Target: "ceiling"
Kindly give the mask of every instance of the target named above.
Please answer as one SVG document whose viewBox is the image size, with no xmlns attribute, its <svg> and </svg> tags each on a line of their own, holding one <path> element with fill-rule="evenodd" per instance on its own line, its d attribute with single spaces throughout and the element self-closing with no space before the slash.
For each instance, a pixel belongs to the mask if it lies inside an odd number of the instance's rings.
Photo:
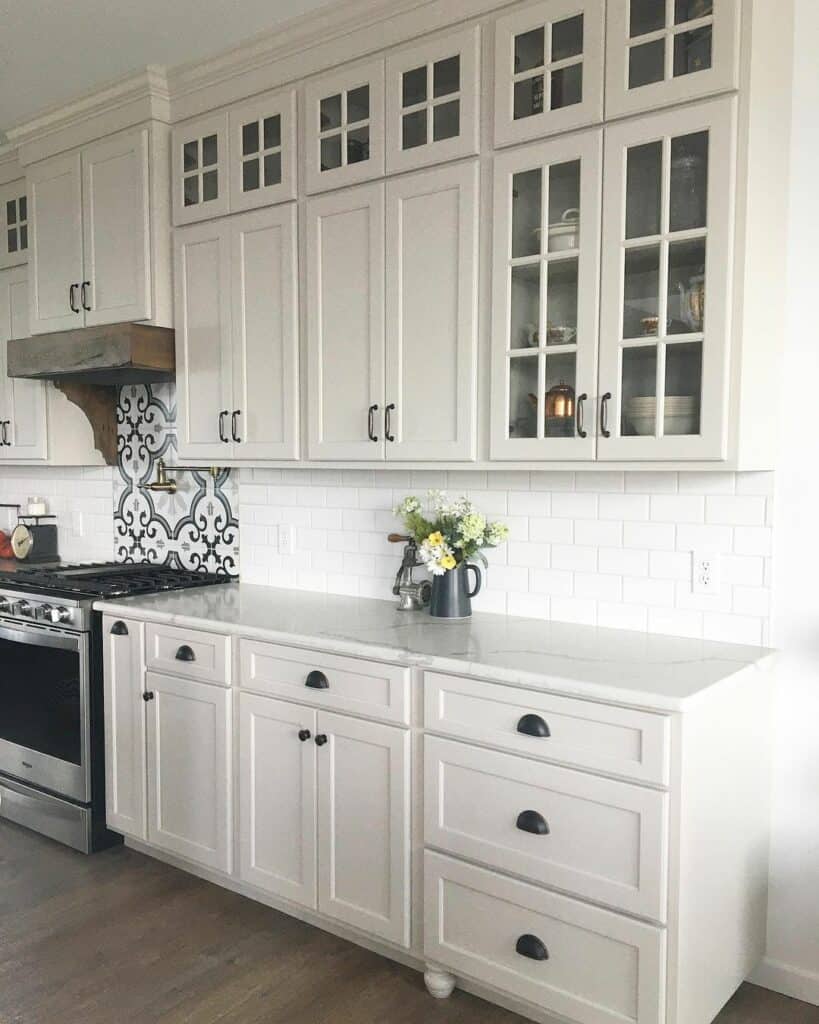
<svg viewBox="0 0 819 1024">
<path fill-rule="evenodd" d="M 0 0 L 0 142 L 2 130 L 45 108 L 51 107 L 151 63 L 170 66 L 213 55 L 284 21 L 333 2 L 329 0 L 70 0 Z"/>
</svg>

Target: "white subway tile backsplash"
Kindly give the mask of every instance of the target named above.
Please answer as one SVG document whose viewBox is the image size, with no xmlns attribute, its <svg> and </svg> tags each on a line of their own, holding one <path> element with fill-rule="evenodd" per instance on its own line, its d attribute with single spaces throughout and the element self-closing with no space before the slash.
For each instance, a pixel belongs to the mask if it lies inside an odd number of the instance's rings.
<svg viewBox="0 0 819 1024">
<path fill-rule="evenodd" d="M 573 539 L 573 523 L 571 519 L 531 518 L 529 525 L 529 540 L 540 543 L 571 543 Z"/>
<path fill-rule="evenodd" d="M 764 525 L 766 513 L 766 498 L 759 496 L 714 496 L 706 498 L 706 516 L 707 522 L 725 524 L 736 526 L 745 525 L 749 526 Z"/>
<path fill-rule="evenodd" d="M 601 494 L 599 504 L 599 519 L 604 520 L 629 520 L 633 521 L 649 519 L 649 499 L 648 495 L 606 494 Z"/>
<path fill-rule="evenodd" d="M 552 496 L 552 517 L 557 518 L 580 519 L 596 519 L 598 512 L 598 498 L 597 494 L 575 493 L 559 493 Z"/>
<path fill-rule="evenodd" d="M 649 551 L 613 548 L 600 548 L 598 556 L 598 570 L 602 573 L 613 574 L 621 576 L 647 576 L 649 571 Z"/>
<path fill-rule="evenodd" d="M 655 550 L 674 550 L 676 535 L 674 525 L 646 522 L 624 522 L 623 543 L 625 547 L 632 548 Z"/>
<path fill-rule="evenodd" d="M 579 545 L 601 547 L 617 547 L 622 545 L 623 539 L 623 522 L 592 520 L 579 520 L 575 523 L 574 534 L 574 542 Z"/>
<path fill-rule="evenodd" d="M 546 570 L 534 569 L 530 571 L 529 582 L 530 590 L 536 593 L 555 595 L 570 596 L 573 591 L 573 574 L 568 571 Z"/>
<path fill-rule="evenodd" d="M 553 569 L 568 570 L 575 572 L 593 572 L 597 570 L 598 549 L 594 547 L 583 547 L 576 545 L 553 545 L 551 555 L 551 565 Z"/>
<path fill-rule="evenodd" d="M 653 495 L 650 500 L 650 518 L 654 521 L 670 523 L 702 523 L 705 517 L 705 508 L 706 500 L 701 496 L 675 494 L 673 495 Z"/>
<path fill-rule="evenodd" d="M 739 526 L 734 531 L 734 552 L 739 555 L 749 555 L 766 556 L 771 554 L 773 538 L 771 527 L 755 527 Z"/>
<path fill-rule="evenodd" d="M 625 488 L 627 492 L 648 494 L 661 493 L 676 493 L 678 489 L 678 474 L 673 472 L 635 471 L 625 473 Z"/>
</svg>

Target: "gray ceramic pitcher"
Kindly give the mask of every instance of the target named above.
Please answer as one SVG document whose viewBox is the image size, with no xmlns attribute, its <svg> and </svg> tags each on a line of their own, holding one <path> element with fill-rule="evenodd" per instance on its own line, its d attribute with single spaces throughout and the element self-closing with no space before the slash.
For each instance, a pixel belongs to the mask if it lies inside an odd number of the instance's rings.
<svg viewBox="0 0 819 1024">
<path fill-rule="evenodd" d="M 463 619 L 472 615 L 471 598 L 479 593 L 482 583 L 482 575 L 478 566 L 461 562 L 455 569 L 433 577 L 430 604 L 430 616 L 446 619 Z M 469 590 L 469 583 L 467 574 L 470 569 L 475 575 L 473 589 Z"/>
</svg>

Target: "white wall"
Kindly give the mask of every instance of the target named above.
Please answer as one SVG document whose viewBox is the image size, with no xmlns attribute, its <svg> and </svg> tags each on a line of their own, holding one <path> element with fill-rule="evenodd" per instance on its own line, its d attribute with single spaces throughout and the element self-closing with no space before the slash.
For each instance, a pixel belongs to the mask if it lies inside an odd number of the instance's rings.
<svg viewBox="0 0 819 1024">
<path fill-rule="evenodd" d="M 772 859 L 767 958 L 755 980 L 819 1005 L 819 470 L 815 391 L 819 376 L 819 334 L 817 312 L 819 193 L 815 179 L 819 165 L 819 7 L 814 0 L 797 0 L 793 165 L 791 180 L 790 298 L 783 380 L 783 407 L 792 413 L 784 417 L 777 471 L 774 642 L 782 651 L 778 667 L 777 752 L 775 760 Z M 803 429 L 793 430 L 793 411 L 802 409 L 811 422 Z"/>
</svg>

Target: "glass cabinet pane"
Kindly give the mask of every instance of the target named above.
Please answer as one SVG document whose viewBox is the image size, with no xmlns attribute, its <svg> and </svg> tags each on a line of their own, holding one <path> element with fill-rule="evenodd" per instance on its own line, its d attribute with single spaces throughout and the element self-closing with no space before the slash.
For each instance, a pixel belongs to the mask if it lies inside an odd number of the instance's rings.
<svg viewBox="0 0 819 1024">
<path fill-rule="evenodd" d="M 537 347 L 541 344 L 540 333 L 540 262 L 511 268 L 510 296 L 511 312 L 510 339 L 512 348 L 526 348 Z"/>
<path fill-rule="evenodd" d="M 204 202 L 214 201 L 218 196 L 218 170 L 211 170 L 206 172 L 202 176 L 202 197 Z"/>
<path fill-rule="evenodd" d="M 541 243 L 540 239 L 542 214 L 542 170 L 538 169 L 517 173 L 512 177 L 512 257 L 516 258 L 539 254 Z"/>
<path fill-rule="evenodd" d="M 263 125 L 263 137 L 265 150 L 281 147 L 281 115 L 275 115 L 264 118 Z"/>
<path fill-rule="evenodd" d="M 509 384 L 509 438 L 536 438 L 538 434 L 538 426 L 539 356 L 516 358 L 510 361 Z"/>
<path fill-rule="evenodd" d="M 427 144 L 427 111 L 424 109 L 402 116 L 402 148 L 406 150 Z"/>
<path fill-rule="evenodd" d="M 661 228 L 662 165 L 662 142 L 653 142 L 648 144 L 629 148 L 627 158 L 626 193 L 626 238 L 631 239 L 659 235 Z"/>
<path fill-rule="evenodd" d="M 257 157 L 243 162 L 242 167 L 242 188 L 244 192 L 253 191 L 258 189 L 260 184 L 259 161 Z"/>
<path fill-rule="evenodd" d="M 349 130 L 347 134 L 347 163 L 352 164 L 361 162 L 369 158 L 369 129 L 367 126 Z"/>
<path fill-rule="evenodd" d="M 634 46 L 629 50 L 629 88 L 633 89 L 663 81 L 665 74 L 665 39 L 660 39 Z"/>
<path fill-rule="evenodd" d="M 365 85 L 351 90 L 347 93 L 347 119 L 348 123 L 353 124 L 369 119 L 370 112 L 369 101 L 369 86 Z"/>
<path fill-rule="evenodd" d="M 574 344 L 577 339 L 578 307 L 578 283 L 579 267 L 577 258 L 548 262 L 546 295 L 547 336 L 546 341 L 547 345 L 565 345 Z"/>
<path fill-rule="evenodd" d="M 438 97 L 458 92 L 460 88 L 460 58 L 458 54 L 454 56 L 435 62 L 433 66 L 433 96 Z"/>
<path fill-rule="evenodd" d="M 202 163 L 204 167 L 212 166 L 216 164 L 218 160 L 218 149 L 217 136 L 213 134 L 206 137 L 202 140 Z"/>
<path fill-rule="evenodd" d="M 259 152 L 259 123 L 255 121 L 242 126 L 242 151 L 245 156 Z"/>
<path fill-rule="evenodd" d="M 516 82 L 514 86 L 514 103 L 513 116 L 516 120 L 542 113 L 544 108 L 544 76 L 540 74 L 533 77 Z"/>
<path fill-rule="evenodd" d="M 198 152 L 199 144 L 197 140 L 186 142 L 183 146 L 183 171 L 188 172 L 198 169 Z"/>
<path fill-rule="evenodd" d="M 565 20 L 556 22 L 552 25 L 551 47 L 551 62 L 558 62 L 572 57 L 581 55 L 583 50 L 584 26 L 584 19 L 582 14 Z"/>
<path fill-rule="evenodd" d="M 321 100 L 319 117 L 320 119 L 320 130 L 325 131 L 340 127 L 341 125 L 341 94 L 336 94 Z"/>
<path fill-rule="evenodd" d="M 582 102 L 582 64 L 578 63 L 562 68 L 554 70 L 551 75 L 551 92 L 550 97 L 551 109 L 556 110 Z"/>
<path fill-rule="evenodd" d="M 663 29 L 666 24 L 666 0 L 630 0 L 630 34 L 632 38 Z"/>
<path fill-rule="evenodd" d="M 21 196 L 18 201 L 19 217 L 20 221 L 27 221 L 27 196 Z"/>
<path fill-rule="evenodd" d="M 437 141 L 457 137 L 460 130 L 460 104 L 458 100 L 450 101 L 433 107 L 433 141 Z"/>
<path fill-rule="evenodd" d="M 641 336 L 657 336 L 659 331 L 660 256 L 661 250 L 659 245 L 645 247 L 633 248 L 626 251 L 624 273 L 623 338 L 637 338 Z"/>
<path fill-rule="evenodd" d="M 714 11 L 713 0 L 675 0 L 674 9 L 674 18 L 677 25 L 686 23 L 690 21 L 713 15 Z"/>
<path fill-rule="evenodd" d="M 402 78 L 402 105 L 406 107 L 425 102 L 427 98 L 427 67 L 426 65 L 404 72 Z"/>
<path fill-rule="evenodd" d="M 542 26 L 520 34 L 516 35 L 514 39 L 514 72 L 518 73 L 536 68 L 543 67 L 545 62 L 545 31 Z"/>
<path fill-rule="evenodd" d="M 14 253 L 18 251 L 17 232 L 16 228 L 12 228 L 7 231 L 7 251 L 10 253 Z"/>
<path fill-rule="evenodd" d="M 339 134 L 320 139 L 320 148 L 321 170 L 327 170 L 334 169 L 341 166 L 341 135 Z"/>
<path fill-rule="evenodd" d="M 281 152 L 276 152 L 265 155 L 264 160 L 264 183 L 265 187 L 280 184 L 282 180 Z"/>
<path fill-rule="evenodd" d="M 668 334 L 698 333 L 703 331 L 705 319 L 705 239 L 696 239 L 691 241 L 673 242 L 669 246 L 668 297 Z"/>
<path fill-rule="evenodd" d="M 665 394 L 663 429 L 664 434 L 678 436 L 696 435 L 700 433 L 700 414 L 702 383 L 702 342 L 669 345 L 666 349 L 666 360 L 664 390 Z"/>
<path fill-rule="evenodd" d="M 669 228 L 673 232 L 705 227 L 707 218 L 708 150 L 708 132 L 701 132 L 671 139 L 670 195 L 670 209 Z"/>
<path fill-rule="evenodd" d="M 712 66 L 712 26 L 708 25 L 686 32 L 682 32 L 674 36 L 673 69 L 673 75 L 677 77 L 708 69 Z"/>
<path fill-rule="evenodd" d="M 549 170 L 549 211 L 548 250 L 553 253 L 577 249 L 579 245 L 580 193 L 580 161 L 573 161 L 568 163 L 552 165 Z"/>
<path fill-rule="evenodd" d="M 622 354 L 622 396 L 620 433 L 624 436 L 654 436 L 657 431 L 657 346 L 651 346 L 626 348 Z"/>
<path fill-rule="evenodd" d="M 17 222 L 17 206 L 16 201 L 12 200 L 6 202 L 6 220 L 8 225 L 15 225 Z"/>
<path fill-rule="evenodd" d="M 545 364 L 544 394 L 543 401 L 537 404 L 538 412 L 543 418 L 543 435 L 548 438 L 575 437 L 576 389 L 576 352 L 547 356 Z"/>
</svg>

